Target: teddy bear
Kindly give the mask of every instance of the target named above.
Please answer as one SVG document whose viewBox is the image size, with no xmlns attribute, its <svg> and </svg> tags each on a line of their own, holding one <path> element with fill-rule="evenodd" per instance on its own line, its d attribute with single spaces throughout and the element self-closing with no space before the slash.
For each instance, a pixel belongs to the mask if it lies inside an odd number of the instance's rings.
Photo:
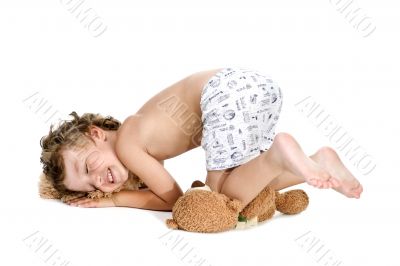
<svg viewBox="0 0 400 266">
<path fill-rule="evenodd" d="M 208 186 L 199 181 L 192 182 L 192 188 L 185 192 L 177 201 L 173 207 L 172 212 L 173 219 L 166 219 L 167 226 L 172 229 L 179 229 L 192 232 L 211 233 L 226 231 L 232 229 L 240 229 L 256 225 L 258 222 L 262 222 L 272 218 L 276 210 L 286 214 L 296 214 L 301 212 L 307 208 L 309 201 L 307 194 L 302 190 L 298 189 L 289 191 L 282 193 L 273 190 L 270 186 L 266 186 L 247 206 L 242 206 L 243 204 L 238 200 L 229 198 L 225 195 L 211 190 Z"/>
<path fill-rule="evenodd" d="M 147 187 L 137 176 L 130 174 L 126 182 L 119 188 L 112 192 L 103 192 L 99 190 L 92 191 L 88 192 L 70 192 L 62 193 L 55 189 L 52 182 L 43 172 L 40 176 L 39 185 L 39 197 L 46 199 L 59 199 L 64 203 L 70 200 L 81 197 L 85 196 L 88 198 L 96 199 L 105 197 L 106 198 L 110 198 L 114 192 L 118 192 L 122 190 L 136 190 Z"/>
</svg>

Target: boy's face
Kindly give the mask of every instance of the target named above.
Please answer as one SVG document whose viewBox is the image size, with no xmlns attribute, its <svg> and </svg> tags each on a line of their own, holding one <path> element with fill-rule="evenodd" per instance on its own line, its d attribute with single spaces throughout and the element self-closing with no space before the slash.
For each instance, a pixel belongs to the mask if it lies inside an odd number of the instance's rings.
<svg viewBox="0 0 400 266">
<path fill-rule="evenodd" d="M 69 148 L 64 150 L 62 154 L 64 159 L 65 169 L 65 174 L 64 183 L 67 188 L 73 191 L 93 191 L 98 189 L 104 192 L 111 192 L 123 185 L 128 178 L 128 171 L 126 168 L 120 161 L 116 155 L 114 145 L 116 131 L 105 131 L 95 126 L 91 131 L 91 136 L 95 143 L 91 142 L 83 148 Z"/>
</svg>

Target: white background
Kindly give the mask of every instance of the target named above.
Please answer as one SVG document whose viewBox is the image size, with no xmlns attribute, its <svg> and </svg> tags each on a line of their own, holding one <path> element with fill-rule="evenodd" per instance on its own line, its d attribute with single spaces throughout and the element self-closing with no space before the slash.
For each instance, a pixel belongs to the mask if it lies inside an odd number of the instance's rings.
<svg viewBox="0 0 400 266">
<path fill-rule="evenodd" d="M 2 181 L 0 243 L 0 265 L 53 265 L 46 258 L 56 251 L 60 258 L 55 265 L 60 265 L 63 259 L 74 265 L 196 265 L 188 257 L 204 258 L 208 265 L 325 265 L 318 258 L 326 252 L 341 265 L 399 265 L 398 248 L 399 231 L 398 227 L 399 145 L 399 39 L 399 7 L 395 1 L 359 1 L 352 4 L 359 7 L 377 29 L 367 38 L 349 22 L 330 0 L 282 1 L 209 1 L 158 0 L 140 1 L 84 1 L 84 7 L 93 9 L 107 28 L 98 38 L 68 10 L 67 1 L 0 1 L 0 16 L 1 160 Z M 310 96 L 323 107 L 374 160 L 377 168 L 367 176 L 349 162 L 343 153 L 338 153 L 365 188 L 360 200 L 349 199 L 334 191 L 314 189 L 306 185 L 300 185 L 310 196 L 310 207 L 302 214 L 290 217 L 277 215 L 270 222 L 248 230 L 214 234 L 198 234 L 167 230 L 164 221 L 171 213 L 124 208 L 89 209 L 73 207 L 38 197 L 40 138 L 48 132 L 50 121 L 26 99 L 36 93 L 62 118 L 74 109 L 77 113 L 92 112 L 113 116 L 121 120 L 132 114 L 154 94 L 193 72 L 227 66 L 242 66 L 257 69 L 270 75 L 279 83 L 284 95 L 284 103 L 277 131 L 289 132 L 297 139 L 306 153 L 311 155 L 318 147 L 333 144 L 316 125 L 295 107 L 296 102 Z M 193 180 L 205 178 L 204 151 L 198 148 L 166 162 L 166 167 L 185 191 Z M 40 251 L 32 239 L 47 241 Z M 306 237 L 316 243 L 316 248 L 304 241 Z M 172 243 L 174 239 L 182 239 L 174 249 Z"/>
</svg>

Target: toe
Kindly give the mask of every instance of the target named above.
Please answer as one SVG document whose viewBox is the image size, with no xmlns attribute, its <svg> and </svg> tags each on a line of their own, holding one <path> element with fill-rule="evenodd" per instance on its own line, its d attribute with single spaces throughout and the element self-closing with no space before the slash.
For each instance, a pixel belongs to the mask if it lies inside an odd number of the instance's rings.
<svg viewBox="0 0 400 266">
<path fill-rule="evenodd" d="M 350 193 L 354 198 L 360 198 L 361 191 L 359 187 L 356 187 L 358 188 L 352 190 Z"/>
<path fill-rule="evenodd" d="M 340 182 L 335 178 L 332 177 L 330 180 L 331 183 L 333 187 L 339 187 L 340 186 Z"/>
<path fill-rule="evenodd" d="M 363 188 L 360 184 L 358 188 L 357 189 L 357 193 L 359 197 L 363 191 Z"/>
</svg>

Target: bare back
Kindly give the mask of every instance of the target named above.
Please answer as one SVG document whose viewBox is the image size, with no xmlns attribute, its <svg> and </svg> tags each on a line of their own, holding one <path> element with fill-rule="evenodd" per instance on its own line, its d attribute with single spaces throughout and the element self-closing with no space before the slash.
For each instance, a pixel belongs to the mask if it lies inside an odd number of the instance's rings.
<svg viewBox="0 0 400 266">
<path fill-rule="evenodd" d="M 127 118 L 121 127 L 121 132 L 118 137 L 127 138 L 135 138 L 134 143 L 138 145 L 154 158 L 160 161 L 174 157 L 199 146 L 201 137 L 202 127 L 201 118 L 200 99 L 202 90 L 205 84 L 219 69 L 213 69 L 192 74 L 166 88 L 151 98 L 133 115 Z"/>
</svg>

